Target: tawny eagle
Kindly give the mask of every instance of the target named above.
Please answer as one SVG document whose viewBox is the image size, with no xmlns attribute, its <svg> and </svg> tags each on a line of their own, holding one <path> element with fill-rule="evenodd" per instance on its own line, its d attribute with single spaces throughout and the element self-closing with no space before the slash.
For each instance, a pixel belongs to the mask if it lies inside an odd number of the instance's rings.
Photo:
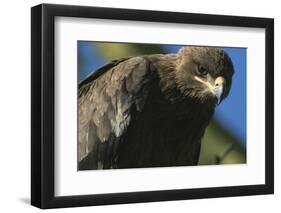
<svg viewBox="0 0 281 213">
<path fill-rule="evenodd" d="M 199 157 L 201 142 L 206 128 L 212 117 L 215 108 L 222 100 L 226 98 L 230 90 L 234 69 L 231 59 L 223 49 L 208 47 L 197 47 L 187 46 L 180 49 L 177 54 L 156 54 L 125 58 L 113 61 L 94 72 L 79 84 L 79 113 L 78 132 L 79 136 L 78 149 L 78 170 L 152 167 L 175 166 L 197 165 Z"/>
</svg>

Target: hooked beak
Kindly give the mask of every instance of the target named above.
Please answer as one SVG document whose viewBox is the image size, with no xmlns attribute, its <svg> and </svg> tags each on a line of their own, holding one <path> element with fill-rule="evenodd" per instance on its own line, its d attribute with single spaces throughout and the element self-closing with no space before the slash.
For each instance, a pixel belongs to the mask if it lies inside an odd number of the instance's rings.
<svg viewBox="0 0 281 213">
<path fill-rule="evenodd" d="M 214 84 L 215 84 L 212 90 L 213 94 L 216 96 L 218 101 L 217 100 L 217 104 L 218 106 L 221 102 L 223 97 L 224 89 L 225 80 L 224 78 L 220 76 L 221 77 L 217 77 L 215 80 Z"/>
<path fill-rule="evenodd" d="M 213 90 L 214 95 L 216 96 L 218 101 L 217 100 L 217 104 L 218 106 L 221 102 L 224 89 L 224 86 L 222 85 L 218 85 L 220 86 L 216 86 Z"/>
<path fill-rule="evenodd" d="M 220 76 L 218 77 L 214 80 L 209 76 L 208 77 L 207 81 L 206 81 L 202 79 L 197 76 L 195 76 L 195 80 L 196 80 L 204 84 L 208 87 L 212 94 L 216 96 L 217 100 L 217 104 L 218 106 L 221 102 L 223 97 L 224 91 L 225 80 L 224 78 Z"/>
</svg>

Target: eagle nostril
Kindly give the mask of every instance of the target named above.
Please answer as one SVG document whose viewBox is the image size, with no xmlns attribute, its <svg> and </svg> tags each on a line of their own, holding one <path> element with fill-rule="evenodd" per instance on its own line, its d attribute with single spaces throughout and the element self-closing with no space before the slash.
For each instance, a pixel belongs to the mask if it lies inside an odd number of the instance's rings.
<svg viewBox="0 0 281 213">
<path fill-rule="evenodd" d="M 222 77 L 220 76 L 216 78 L 214 84 L 215 82 L 215 87 L 219 87 L 224 85 L 225 81 L 226 80 Z"/>
</svg>

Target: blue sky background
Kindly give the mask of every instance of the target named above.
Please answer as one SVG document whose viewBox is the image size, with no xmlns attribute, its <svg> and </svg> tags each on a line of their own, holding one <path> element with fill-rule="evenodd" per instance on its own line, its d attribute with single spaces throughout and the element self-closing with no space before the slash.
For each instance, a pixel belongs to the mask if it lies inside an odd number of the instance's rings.
<svg viewBox="0 0 281 213">
<path fill-rule="evenodd" d="M 235 71 L 233 78 L 232 87 L 229 96 L 217 107 L 215 112 L 214 119 L 224 127 L 228 131 L 241 142 L 242 145 L 246 146 L 246 57 L 247 48 L 223 48 L 227 53 L 230 57 L 233 63 Z M 78 56 L 80 63 L 84 65 L 78 70 L 79 76 L 78 74 L 79 81 L 83 80 L 86 76 L 99 67 L 107 63 L 107 60 L 100 51 L 94 44 L 96 42 L 84 41 L 78 41 Z M 164 52 L 171 53 L 176 53 L 183 46 L 175 45 L 160 45 Z"/>
</svg>

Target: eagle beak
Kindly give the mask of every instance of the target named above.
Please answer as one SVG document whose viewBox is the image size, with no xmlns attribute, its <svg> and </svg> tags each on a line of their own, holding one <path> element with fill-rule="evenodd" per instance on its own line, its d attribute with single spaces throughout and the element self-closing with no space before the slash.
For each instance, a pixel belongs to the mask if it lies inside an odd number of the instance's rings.
<svg viewBox="0 0 281 213">
<path fill-rule="evenodd" d="M 217 97 L 218 101 L 217 100 L 217 104 L 218 106 L 221 102 L 223 93 L 223 88 L 224 90 L 223 85 L 221 85 L 216 87 L 215 87 L 213 91 L 215 96 Z"/>
<path fill-rule="evenodd" d="M 224 78 L 220 76 L 215 79 L 215 80 L 210 76 L 208 76 L 208 80 L 206 81 L 202 79 L 197 76 L 193 77 L 198 81 L 204 84 L 208 87 L 212 94 L 216 96 L 217 100 L 217 104 L 218 106 L 221 102 L 224 94 L 225 80 Z"/>
<path fill-rule="evenodd" d="M 215 82 L 215 86 L 214 86 L 212 91 L 213 93 L 216 97 L 218 101 L 217 100 L 217 104 L 218 106 L 221 102 L 223 97 L 224 89 L 224 85 L 225 79 L 223 77 L 220 77 L 216 78 Z"/>
</svg>

